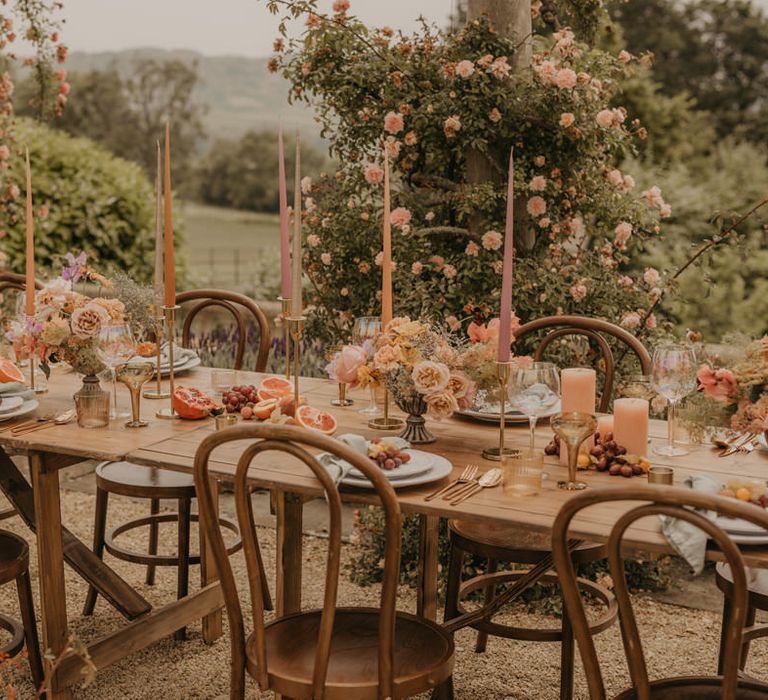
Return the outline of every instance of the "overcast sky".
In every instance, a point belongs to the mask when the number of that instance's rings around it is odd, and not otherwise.
[[[140,47],[177,48],[193,49],[205,54],[214,55],[230,54],[252,56],[268,56],[271,52],[272,42],[276,35],[277,20],[267,11],[265,0],[219,0],[213,3],[206,0],[65,0],[62,15],[66,21],[63,32],[65,43],[74,51],[101,51]],[[413,28],[419,13],[443,26],[455,0],[351,0],[353,12],[368,23],[406,29]],[[329,8],[332,0],[320,0],[322,8]]]

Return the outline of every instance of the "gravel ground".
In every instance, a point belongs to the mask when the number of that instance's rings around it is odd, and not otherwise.
[[[84,700],[158,700],[216,699],[228,697],[228,640],[226,635],[210,647],[202,642],[199,622],[191,626],[187,642],[162,641],[110,668],[99,671],[95,683],[75,694]],[[474,654],[474,632],[465,630],[456,635],[457,652],[455,678],[456,700],[555,700],[558,696],[559,668],[559,645],[529,643],[491,638],[486,654]],[[635,608],[652,677],[715,672],[720,620],[717,613],[687,609],[638,597]],[[73,632],[85,642],[118,626],[122,619],[101,600],[92,619],[79,617],[86,590],[83,580],[66,567],[69,615]],[[618,629],[614,627],[597,638],[597,648],[610,694],[618,692],[629,683]],[[109,558],[110,564],[155,605],[173,600],[175,588],[175,569],[160,569],[155,587],[143,585],[143,568]],[[325,541],[308,537],[305,542],[304,605],[317,605],[322,597]],[[86,541],[90,541],[94,499],[90,495],[62,490],[61,498],[65,524]],[[339,599],[346,604],[377,605],[378,587],[359,588],[342,576]],[[148,512],[147,505],[113,497],[109,511],[111,524]],[[768,646],[757,643],[751,651],[748,672],[764,678]],[[258,529],[269,575],[273,577],[274,530]],[[0,588],[0,611],[18,615],[14,586]],[[32,547],[32,577],[37,578],[33,537],[17,518],[1,525],[26,537]],[[530,624],[557,626],[557,620],[514,610],[509,614]],[[412,611],[416,605],[412,590],[402,589],[399,608]],[[31,685],[21,677],[13,676],[21,698],[34,698]],[[583,674],[577,669],[577,698],[587,698]],[[239,580],[245,581],[244,564],[239,554],[232,559]],[[250,680],[247,698],[271,698],[272,693],[260,693]],[[144,547],[146,533],[126,536],[125,542]],[[193,584],[198,580],[195,566],[191,577]],[[344,558],[349,558],[352,549],[345,547]],[[168,532],[168,544],[171,549],[173,532]]]

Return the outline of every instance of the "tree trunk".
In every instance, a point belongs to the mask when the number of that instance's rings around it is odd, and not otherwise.
[[[511,63],[514,73],[527,69],[531,64],[532,36],[531,4],[530,0],[468,0],[467,15],[468,22],[485,15],[501,36],[509,36],[515,39],[517,48]],[[467,153],[467,183],[472,184],[479,184],[490,181],[503,182],[503,177],[498,174],[507,174],[508,152],[491,152],[485,154],[473,149]],[[525,214],[525,198],[515,197],[515,237],[517,250],[528,251],[532,249],[534,242],[534,235]],[[470,230],[476,233],[482,233],[483,224],[482,217],[475,215],[470,220]]]

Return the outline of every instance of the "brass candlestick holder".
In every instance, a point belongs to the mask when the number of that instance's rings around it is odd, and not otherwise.
[[[500,390],[500,397],[499,440],[498,446],[491,447],[487,448],[482,451],[482,457],[487,460],[503,462],[508,457],[515,456],[520,451],[505,447],[505,432],[506,402],[509,379],[511,375],[512,365],[511,361],[496,361],[497,376]]]
[[[299,383],[300,339],[303,328],[305,317],[289,317],[290,335],[293,342],[293,356],[294,400],[295,398],[294,410],[298,412],[300,394]]]
[[[37,366],[37,359],[33,351],[28,354],[29,380],[29,388],[36,394],[42,394],[47,392],[47,387],[41,387],[37,386],[36,376]],[[31,323],[34,318],[33,316],[27,316],[27,320]]]
[[[280,296],[278,299],[281,303],[282,307],[282,318],[284,331],[285,353],[285,375],[286,379],[290,379],[291,371],[291,362],[290,345],[291,331],[290,322],[292,314],[292,306],[291,299]]]
[[[354,400],[347,398],[346,393],[346,384],[339,382],[338,386],[339,390],[339,395],[337,399],[332,399],[330,402],[331,405],[335,407],[346,407],[354,405]]]
[[[371,419],[368,423],[368,427],[377,430],[387,431],[404,429],[405,425],[405,421],[403,419],[391,417],[389,414],[389,392],[387,388],[385,388],[384,407],[383,406],[384,415],[381,417]]]
[[[166,419],[176,419],[178,416],[173,407],[173,396],[175,388],[174,365],[174,330],[177,311],[181,308],[177,305],[172,306],[163,306],[163,311],[165,319],[165,325],[168,342],[169,364],[169,395],[171,399],[170,406],[167,408],[158,410],[155,417]]]
[[[153,315],[156,346],[156,365],[155,369],[156,381],[156,387],[144,390],[142,394],[144,398],[151,399],[165,399],[171,396],[170,392],[162,388],[161,377],[161,346],[163,334],[164,318],[161,307],[157,305],[151,305],[151,311]]]

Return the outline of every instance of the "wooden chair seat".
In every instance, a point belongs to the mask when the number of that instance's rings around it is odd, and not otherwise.
[[[768,610],[768,570],[747,569],[747,588],[749,603],[750,606],[761,610]],[[724,562],[719,562],[716,566],[716,583],[719,589],[729,598],[733,596],[733,577],[729,565]]]
[[[379,683],[378,658],[379,610],[374,608],[340,608],[336,610],[325,691],[324,700],[377,700]],[[434,687],[450,677],[453,665],[454,647],[449,634],[433,622],[407,613],[396,612],[394,648],[394,682],[397,698],[409,697]],[[265,626],[265,639],[270,687],[286,696],[297,698],[312,698],[312,683],[322,611],[314,610],[283,617]],[[246,662],[249,673],[256,675],[256,653],[253,633],[246,643]]]
[[[448,525],[452,543],[467,553],[499,561],[534,565],[551,552],[551,537],[549,533],[535,532],[509,524],[497,523],[485,523],[450,519]],[[605,558],[605,546],[598,543],[584,542],[575,549],[573,554],[575,563],[586,563]]]
[[[0,531],[0,585],[11,582],[28,569],[29,559],[29,551],[27,543],[20,537],[12,533],[5,531]]]
[[[681,677],[654,681],[650,682],[651,694],[651,700],[722,700],[722,678],[712,677]],[[765,700],[768,696],[768,685],[757,681],[741,680],[738,685],[736,700]],[[616,696],[613,700],[637,700],[638,696],[635,688],[630,688]]]
[[[122,461],[118,462],[107,462],[99,464],[96,469],[97,487],[110,493],[137,498],[156,498],[165,499],[194,498],[195,494],[194,480],[191,475],[168,470],[134,464],[129,462]]]

